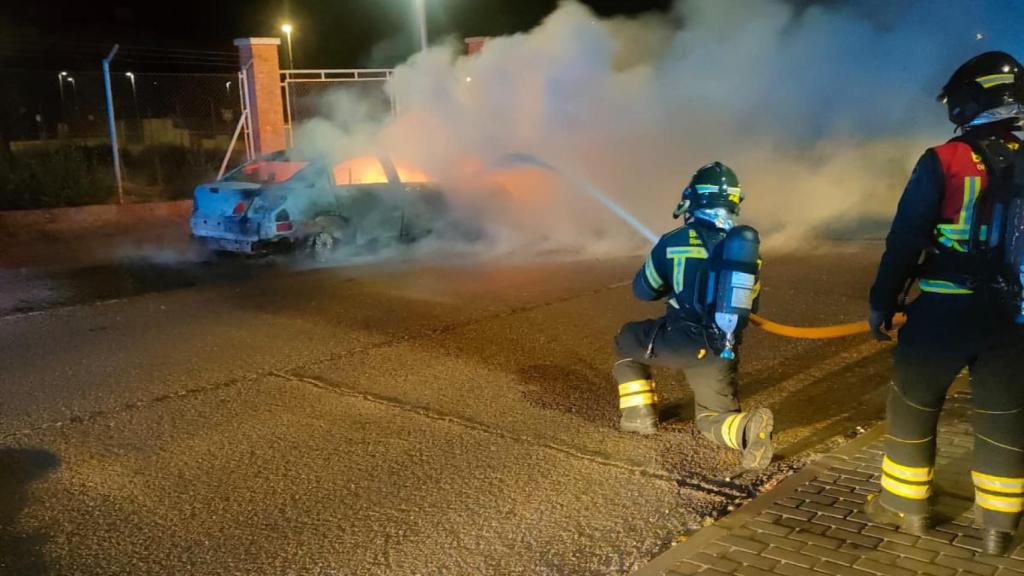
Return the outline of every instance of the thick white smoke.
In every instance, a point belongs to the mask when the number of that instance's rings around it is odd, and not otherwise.
[[[594,183],[655,230],[667,230],[680,191],[696,168],[714,159],[726,162],[739,173],[747,199],[742,219],[761,228],[771,244],[785,247],[822,233],[888,219],[917,156],[953,132],[934,94],[961,61],[986,49],[1019,50],[1024,13],[1013,0],[828,3],[800,9],[780,0],[682,0],[672,16],[647,16],[637,19],[600,19],[580,3],[566,2],[531,32],[492,39],[478,55],[462,56],[455,40],[417,55],[398,68],[390,88],[401,109],[398,117],[381,124],[368,121],[359,102],[343,94],[333,97],[331,117],[310,122],[296,132],[298,145],[337,158],[374,149],[416,166],[439,180],[498,237],[516,245],[610,252],[638,251],[646,243],[610,212],[561,178],[532,169],[490,170],[509,154],[526,153],[543,159],[573,177]]]

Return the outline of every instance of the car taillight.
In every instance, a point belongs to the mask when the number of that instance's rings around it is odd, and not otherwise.
[[[282,209],[275,214],[276,230],[278,233],[287,232],[291,232],[294,228],[292,223],[290,220],[290,214],[286,209]]]
[[[235,206],[233,210],[233,215],[237,215],[236,216],[244,214],[248,206],[245,201],[239,201]]]

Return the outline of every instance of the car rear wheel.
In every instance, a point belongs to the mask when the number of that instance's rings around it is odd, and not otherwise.
[[[312,255],[315,261],[322,263],[328,260],[332,255],[336,246],[336,241],[334,236],[327,230],[321,230],[312,236],[310,243]]]

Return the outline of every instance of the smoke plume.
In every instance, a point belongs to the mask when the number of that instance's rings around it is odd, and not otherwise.
[[[959,63],[984,50],[1000,49],[1021,55],[1024,14],[1013,0],[974,2],[928,0],[835,2],[799,6],[782,0],[681,0],[672,15],[601,19],[583,5],[568,0],[530,32],[491,39],[478,54],[464,56],[455,40],[435,46],[399,66],[388,88],[401,109],[397,117],[374,122],[358,99],[339,92],[328,101],[330,113],[299,128],[296,139],[298,146],[337,158],[373,149],[423,170],[444,185],[465,215],[479,220],[505,247],[579,250],[602,253],[639,251],[647,242],[573,182],[590,182],[655,230],[667,230],[681,190],[697,167],[717,158],[738,172],[747,198],[741,219],[760,228],[770,244],[781,247],[807,246],[809,239],[888,220],[917,156],[953,134],[935,94]],[[564,175],[528,168],[501,167],[509,154],[531,154],[558,168]]]

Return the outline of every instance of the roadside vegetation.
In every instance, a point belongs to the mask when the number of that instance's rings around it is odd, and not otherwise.
[[[25,150],[5,151],[0,154],[0,210],[21,210],[77,206],[115,202],[117,198],[110,147],[105,145],[62,144]],[[189,198],[196,184],[215,178],[219,167],[220,154],[177,146],[149,146],[138,148],[126,148],[122,153],[126,199],[133,202],[172,200]]]

